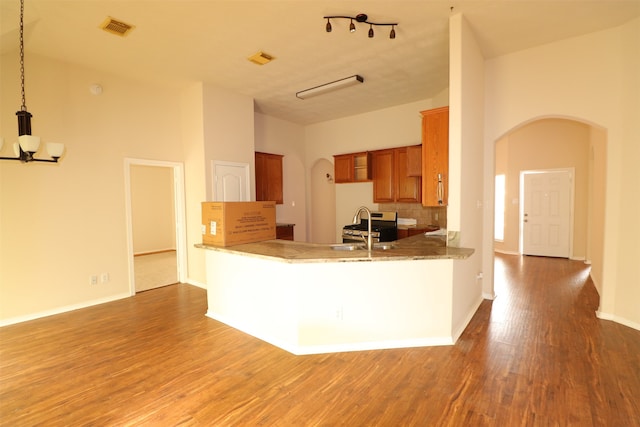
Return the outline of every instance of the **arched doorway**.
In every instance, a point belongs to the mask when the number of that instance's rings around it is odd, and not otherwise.
[[[504,239],[493,241],[494,251],[510,254],[520,254],[521,240],[521,225],[522,219],[520,209],[521,200],[520,173],[526,170],[544,170],[566,168],[575,168],[575,198],[573,208],[574,219],[572,227],[571,258],[584,261],[592,265],[592,277],[597,286],[601,283],[603,259],[606,161],[606,131],[598,126],[577,119],[562,117],[543,117],[530,120],[514,128],[496,141],[494,155],[495,163],[494,176],[504,175],[504,212],[493,211],[494,224],[499,224],[503,213]]]
[[[308,242],[319,243],[335,243],[336,225],[335,215],[336,209],[336,201],[335,183],[333,178],[334,170],[333,164],[328,160],[323,158],[316,161],[311,168],[311,205],[309,223],[309,231]]]

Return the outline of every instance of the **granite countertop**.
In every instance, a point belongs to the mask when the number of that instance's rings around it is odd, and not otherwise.
[[[447,247],[442,237],[434,237],[421,234],[393,242],[382,243],[386,245],[392,244],[392,249],[375,249],[370,252],[365,249],[347,250],[337,250],[331,247],[336,246],[345,246],[341,244],[321,244],[307,243],[283,240],[270,240],[261,242],[244,244],[227,247],[220,247],[201,244],[195,245],[196,247],[215,251],[237,254],[289,263],[336,262],[381,261],[440,259],[466,259],[474,253],[474,249],[453,247]]]
[[[399,229],[423,229],[431,231],[435,231],[440,229],[439,227],[434,225],[428,224],[398,224],[397,227]]]

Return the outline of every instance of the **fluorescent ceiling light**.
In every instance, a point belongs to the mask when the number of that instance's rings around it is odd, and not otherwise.
[[[298,92],[296,93],[296,97],[301,99],[305,99],[322,94],[335,90],[354,85],[359,83],[363,83],[364,79],[359,75],[354,75],[349,77],[331,82]]]

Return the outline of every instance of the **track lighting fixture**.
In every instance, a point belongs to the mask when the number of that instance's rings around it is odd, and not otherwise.
[[[32,114],[27,111],[25,97],[24,49],[23,27],[24,9],[24,0],[20,0],[19,44],[20,60],[21,94],[22,103],[20,111],[16,112],[18,120],[18,142],[14,144],[14,153],[17,157],[0,157],[3,160],[17,160],[23,162],[57,162],[64,152],[64,145],[59,143],[48,143],[47,148],[48,152],[52,159],[40,159],[34,157],[40,145],[40,137],[31,135],[31,122]],[[4,139],[0,137],[0,149],[1,151]]]
[[[354,21],[370,25],[368,33],[368,38],[374,38],[374,33],[373,26],[391,26],[392,28],[389,37],[391,39],[395,39],[396,35],[395,28],[399,23],[377,23],[368,21],[368,16],[365,14],[359,14],[354,17],[337,15],[333,16],[323,16],[327,20],[326,27],[326,32],[332,32],[332,27],[330,21],[332,19],[350,19],[349,32],[356,32],[356,27]]]

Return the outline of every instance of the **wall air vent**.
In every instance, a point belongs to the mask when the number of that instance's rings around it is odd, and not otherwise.
[[[261,51],[259,51],[253,55],[248,58],[248,60],[258,65],[263,65],[268,63],[275,59],[274,57]]]
[[[99,26],[104,30],[110,33],[118,35],[123,37],[127,35],[131,30],[135,28],[134,26],[125,23],[117,20],[111,17],[109,17]]]

